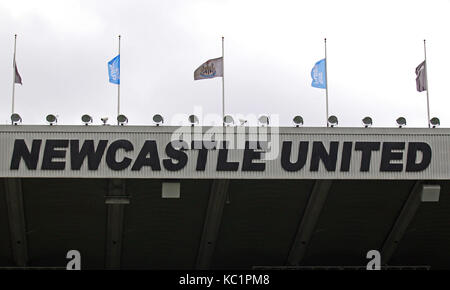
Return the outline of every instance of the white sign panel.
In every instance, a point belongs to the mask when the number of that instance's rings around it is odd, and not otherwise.
[[[426,129],[326,128],[216,127],[143,127],[121,126],[0,126],[0,177],[39,177],[56,178],[63,177],[86,178],[154,178],[177,179],[187,178],[274,179],[450,179],[450,129]]]

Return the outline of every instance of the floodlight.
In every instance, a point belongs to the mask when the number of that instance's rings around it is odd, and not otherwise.
[[[190,115],[188,118],[188,119],[191,124],[191,126],[197,125],[199,122],[199,120],[197,116],[195,115]]]
[[[230,115],[225,115],[224,117],[224,121],[223,119],[225,125],[229,126],[234,125],[234,120],[232,116]]]
[[[335,116],[333,115],[328,118],[328,122],[331,127],[333,127],[337,125],[338,125],[338,118]]]
[[[371,127],[373,123],[372,118],[367,116],[368,117],[363,118],[362,121],[363,124],[365,128]]]
[[[439,202],[441,187],[440,185],[424,184],[422,186],[421,197],[421,201],[424,202]]]
[[[22,121],[22,120],[19,114],[15,113],[14,112],[11,116],[11,121],[13,125],[17,125],[21,123]]]
[[[164,123],[164,120],[162,116],[158,114],[157,114],[153,116],[153,120],[156,125],[157,126],[162,125],[160,124]]]
[[[48,125],[53,125],[57,123],[57,117],[54,115],[52,114],[50,114],[46,116],[46,121],[50,124]]]
[[[401,127],[406,126],[406,119],[403,117],[398,117],[396,121],[398,126],[400,127],[398,128],[403,128]]]
[[[101,119],[101,120],[103,124],[103,125],[107,125],[108,117],[104,117],[102,118]]]
[[[440,122],[439,118],[435,117],[433,117],[430,121],[430,122],[432,126],[432,128],[435,128],[440,126]]]
[[[300,116],[298,115],[293,118],[293,123],[294,123],[296,127],[302,126],[303,124],[303,118]]]
[[[81,118],[82,121],[86,126],[93,122],[93,120],[91,116],[87,114],[84,114]]]
[[[118,115],[117,120],[119,125],[123,126],[124,125],[128,123],[128,120],[126,116],[121,114],[122,115]]]
[[[180,182],[163,182],[162,185],[162,198],[180,198]]]
[[[268,126],[269,124],[269,117],[265,115],[263,115],[259,117],[258,120],[259,124],[262,126]]]
[[[246,124],[247,122],[247,120],[239,118],[240,126],[242,126]]]

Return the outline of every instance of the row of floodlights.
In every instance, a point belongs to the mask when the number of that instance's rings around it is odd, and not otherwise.
[[[268,126],[270,121],[269,116],[263,115],[258,118],[258,122],[260,126]],[[223,121],[225,126],[232,126],[235,124],[234,119],[231,115],[225,115]],[[22,122],[20,115],[14,112],[11,116],[12,124],[16,125]],[[57,116],[50,114],[46,116],[46,120],[49,125],[53,125],[57,123]],[[333,115],[328,118],[328,124],[330,127],[334,127],[338,125],[338,118]],[[158,126],[164,123],[164,120],[162,116],[158,114],[153,116],[153,122]],[[118,125],[124,125],[128,123],[128,118],[124,115],[120,114],[117,118]],[[86,125],[93,123],[93,118],[89,115],[86,114],[81,117],[82,122]],[[372,126],[373,122],[371,117],[364,117],[362,121],[363,126],[367,128]],[[195,115],[190,115],[188,118],[189,123],[194,126],[199,124],[199,118]],[[293,118],[293,122],[296,127],[299,127],[303,125],[303,118],[300,116],[296,116]],[[400,117],[395,120],[400,129],[401,128],[406,125],[406,120],[404,117]],[[434,129],[440,125],[440,120],[434,116],[430,121],[430,123]],[[105,118],[101,118],[103,125],[107,124],[108,119],[106,116]],[[247,122],[247,120],[239,119],[240,125],[245,125]]]
[[[362,119],[362,123],[365,128],[371,127],[373,124],[372,118],[370,117],[365,117]],[[334,127],[334,126],[338,125],[338,120],[336,116],[333,115],[328,118],[328,123],[330,127]],[[406,120],[404,117],[400,117],[396,119],[396,122],[399,128],[406,126]],[[436,128],[436,127],[440,126],[440,121],[437,117],[433,117],[430,121],[432,128]],[[300,123],[303,124],[303,120],[300,116],[296,116],[293,120],[294,124],[298,127]]]
[[[338,118],[333,115],[327,119],[329,127],[334,127],[338,125]],[[304,122],[302,116],[296,116],[293,118],[293,122],[296,128],[302,126]],[[263,126],[269,126],[269,117],[264,115],[258,118],[258,123]],[[362,123],[365,128],[371,127],[373,124],[372,117],[365,117],[362,119]],[[232,116],[226,115],[224,118],[224,124],[228,126],[234,125],[234,121]],[[395,120],[400,129],[401,128],[406,125],[406,120],[404,117],[400,117]],[[440,126],[440,120],[436,117],[434,117],[429,121],[433,128]],[[243,125],[241,118],[241,125]]]
[[[22,119],[20,115],[14,112],[11,116],[11,121],[13,125],[17,125],[21,123],[22,123]],[[53,125],[57,124],[57,116],[52,114],[50,114],[46,116],[46,120],[49,125]],[[90,115],[86,114],[81,117],[81,121],[86,125],[89,125],[93,123],[93,119]],[[124,125],[128,123],[128,119],[124,114],[123,116],[122,114],[117,117],[117,121],[119,125]],[[158,126],[163,123],[164,123],[163,117],[161,115],[157,114],[153,116],[153,120],[157,126]],[[103,117],[105,118],[101,118],[103,125],[107,125],[108,117]],[[198,119],[197,117],[193,115],[189,116],[189,120],[191,120],[192,116],[194,116],[197,123],[198,123]]]

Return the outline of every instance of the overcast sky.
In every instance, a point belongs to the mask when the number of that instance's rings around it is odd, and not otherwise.
[[[17,64],[24,86],[16,85],[16,111],[21,115],[25,124],[45,124],[46,113],[59,114],[59,124],[81,124],[80,115],[87,113],[94,117],[94,123],[100,124],[100,116],[115,120],[117,107],[117,86],[108,82],[107,62],[117,54],[117,35],[122,34],[121,57],[121,110],[133,125],[150,125],[154,113],[162,113],[168,125],[179,114],[200,113],[221,115],[221,79],[193,81],[193,71],[205,60],[221,56],[221,36],[225,36],[225,112],[239,117],[264,114],[279,116],[280,125],[291,125],[293,115],[302,115],[306,126],[325,126],[325,90],[311,87],[310,73],[314,63],[324,57],[323,37],[327,38],[328,58],[329,111],[338,117],[340,126],[360,126],[363,116],[372,116],[375,126],[386,127],[394,126],[396,117],[405,116],[409,127],[426,127],[426,92],[417,93],[415,83],[415,68],[424,58],[423,39],[427,39],[427,52],[431,116],[440,117],[442,127],[450,127],[450,95],[448,90],[450,59],[450,0],[325,1],[205,0],[98,1],[88,0],[1,0],[0,5],[0,123],[7,123],[11,112],[12,66],[14,34],[18,33]]]

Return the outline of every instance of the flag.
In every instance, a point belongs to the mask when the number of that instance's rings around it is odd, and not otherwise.
[[[114,84],[120,84],[120,54],[118,55],[110,61],[108,62],[108,66],[109,82],[113,83]]]
[[[211,59],[209,60],[204,63],[194,71],[194,80],[208,79],[218,77],[223,77],[223,57],[218,57],[220,58]]]
[[[322,59],[316,63],[312,69],[311,73],[312,81],[312,87],[321,88],[326,88],[327,84],[326,81],[326,77],[325,75],[326,71],[325,64],[326,60]]]
[[[17,69],[17,65],[15,64],[14,63],[15,68],[14,66],[15,72],[15,76],[14,83],[16,83],[22,85],[22,79]]]
[[[416,78],[416,85],[417,91],[421,92],[427,90],[427,84],[426,65],[426,61],[423,61],[422,63],[418,65],[415,71],[417,77]]]

